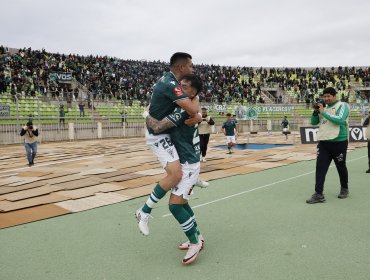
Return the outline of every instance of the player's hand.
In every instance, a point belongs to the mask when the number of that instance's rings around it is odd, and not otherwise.
[[[324,112],[324,109],[323,104],[320,103],[319,106],[319,111],[320,113]]]
[[[185,119],[185,124],[190,127],[195,126],[193,125],[197,124],[202,121],[202,119],[200,115],[198,114],[197,114],[192,117],[186,120]]]

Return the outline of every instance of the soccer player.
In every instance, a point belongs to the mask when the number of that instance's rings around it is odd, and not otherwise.
[[[190,116],[181,108],[177,107],[172,114],[159,121],[149,116],[146,119],[148,126],[152,127],[154,132],[159,133],[172,127],[175,127],[169,131],[172,142],[175,146],[179,156],[182,170],[182,180],[172,190],[169,202],[169,209],[181,226],[188,240],[178,247],[182,250],[188,250],[182,261],[183,264],[189,264],[193,262],[203,247],[204,239],[200,233],[195,220],[194,214],[188,202],[189,193],[193,185],[197,182],[200,170],[200,143],[197,124],[193,126],[188,126],[183,122]],[[181,81],[182,90],[192,98],[196,96],[202,88],[202,82],[198,76],[194,75],[185,75]]]
[[[229,113],[225,116],[227,116],[227,120],[224,123],[222,127],[223,132],[226,137],[226,143],[228,147],[228,154],[231,154],[232,152],[232,148],[236,143],[236,137],[238,136],[238,132],[236,124],[234,120],[233,121],[230,113]]]
[[[193,72],[192,56],[186,53],[178,52],[173,54],[170,60],[170,71],[165,73],[154,86],[149,109],[149,113],[154,119],[161,120],[166,116],[172,113],[177,106],[181,107],[192,117],[186,121],[188,125],[193,125],[201,121],[201,117],[198,113],[199,109],[199,102],[198,98],[190,99],[188,95],[183,92],[180,86],[179,82],[184,76]],[[152,209],[157,202],[165,196],[166,192],[178,184],[182,177],[182,173],[178,155],[169,135],[168,131],[164,131],[159,134],[154,134],[153,130],[148,127],[146,134],[146,143],[152,151],[157,157],[167,174],[154,188],[152,192],[143,207],[137,210],[135,214],[138,221],[139,229],[143,235],[149,235],[149,229],[148,220]]]
[[[289,123],[288,119],[287,121],[287,116],[284,116],[284,118],[282,122],[281,121],[281,125],[283,129],[283,134],[285,134],[286,138],[287,139],[288,139]]]

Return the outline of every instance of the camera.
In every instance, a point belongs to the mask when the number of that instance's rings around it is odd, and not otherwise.
[[[319,110],[320,105],[323,105],[321,106],[326,107],[326,105],[324,101],[323,100],[319,100],[313,104],[313,108],[316,110]]]

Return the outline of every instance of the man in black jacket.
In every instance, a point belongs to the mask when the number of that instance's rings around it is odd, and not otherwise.
[[[370,124],[369,126],[370,118],[370,112],[369,110],[368,115],[363,124],[363,126],[367,126],[367,130],[366,135],[368,143],[367,145],[368,151],[368,167],[369,167],[367,171],[366,172],[366,173],[370,173]]]

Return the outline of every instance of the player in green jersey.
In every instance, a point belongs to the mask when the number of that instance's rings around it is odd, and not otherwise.
[[[228,150],[228,154],[230,154],[233,152],[231,151],[232,147],[236,144],[236,139],[238,132],[238,130],[235,122],[232,118],[230,113],[229,113],[225,116],[227,116],[227,120],[224,123],[222,127],[223,132],[226,137],[226,142],[229,152]]]
[[[179,52],[171,56],[170,63],[170,71],[165,73],[158,81],[154,87],[150,103],[149,114],[158,120],[162,120],[166,116],[172,113],[174,109],[178,106],[184,109],[191,117],[187,122],[190,126],[199,122],[202,116],[198,115],[199,107],[199,102],[198,98],[190,99],[188,95],[182,91],[179,81],[187,74],[192,74],[193,70],[192,58],[189,54]],[[139,230],[145,235],[149,235],[149,231],[148,220],[152,209],[157,202],[165,196],[166,192],[178,184],[182,177],[182,172],[181,167],[176,149],[172,142],[168,131],[164,131],[159,134],[154,133],[152,129],[148,128],[146,132],[146,143],[152,151],[157,157],[167,174],[154,188],[152,192],[143,207],[137,210],[135,214],[138,221]]]
[[[175,146],[178,153],[182,169],[182,179],[172,190],[169,202],[169,209],[173,215],[180,224],[184,232],[189,240],[180,245],[179,249],[188,251],[182,261],[183,264],[191,264],[197,257],[204,244],[204,240],[198,229],[193,212],[188,202],[189,193],[193,185],[197,182],[200,170],[200,143],[197,124],[193,126],[189,126],[185,124],[185,120],[189,118],[188,113],[181,108],[177,107],[170,115],[159,121],[149,116],[147,118],[147,125],[151,127],[155,133],[159,133],[171,127],[170,134],[172,142]],[[188,94],[190,98],[194,98],[202,88],[202,82],[198,76],[194,75],[186,75],[181,81],[181,85],[184,92]]]

